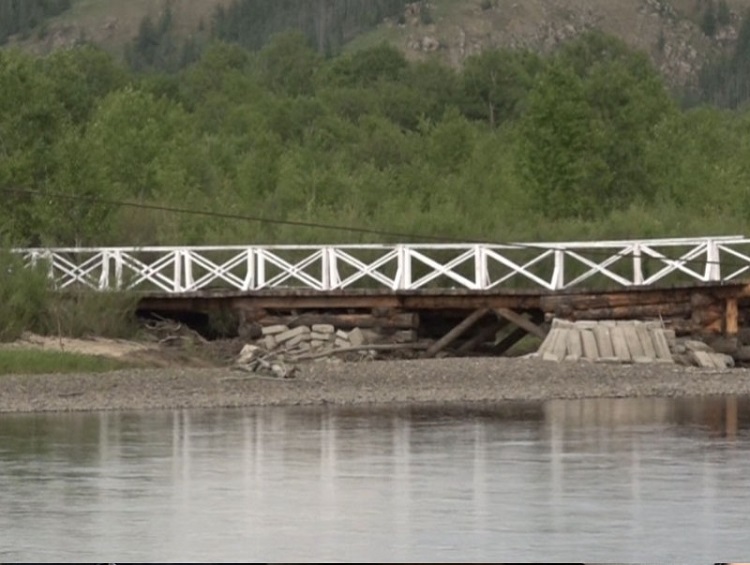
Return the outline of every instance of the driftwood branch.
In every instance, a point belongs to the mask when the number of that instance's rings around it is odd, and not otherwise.
[[[429,348],[431,344],[427,343],[409,343],[405,344],[379,344],[355,346],[330,350],[318,353],[301,355],[294,358],[294,361],[304,361],[317,359],[338,354],[363,351],[387,351],[406,350],[410,349],[415,350],[425,350]]]

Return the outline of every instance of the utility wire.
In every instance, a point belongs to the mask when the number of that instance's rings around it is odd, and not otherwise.
[[[453,238],[420,234],[393,232],[367,228],[291,220],[284,220],[259,216],[246,215],[218,212],[206,210],[199,210],[123,201],[91,196],[78,196],[54,191],[17,188],[0,188],[0,191],[76,201],[86,201],[98,204],[103,204],[167,212],[235,220],[281,225],[357,233],[397,238],[417,239],[456,243],[467,243],[466,240]],[[492,243],[487,241],[472,240],[468,243]]]
[[[299,227],[373,235],[382,237],[412,240],[423,240],[447,243],[506,245],[524,249],[541,250],[556,250],[560,248],[552,246],[548,247],[538,244],[496,241],[479,238],[461,238],[389,231],[370,228],[271,218],[267,217],[174,207],[117,200],[85,195],[73,195],[58,191],[21,188],[0,187],[0,192],[22,194],[71,201],[83,201],[99,204],[165,212],[251,222]],[[709,265],[732,266],[749,266],[745,263],[703,259],[682,260],[666,258],[687,265],[694,263],[702,266]],[[610,258],[616,255],[627,256],[623,251],[613,254],[603,250],[586,250],[586,254]],[[650,257],[643,257],[644,261]]]

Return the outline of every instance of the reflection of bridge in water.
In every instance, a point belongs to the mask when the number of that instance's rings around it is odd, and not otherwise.
[[[237,312],[242,325],[308,325],[327,322],[341,328],[375,328],[382,332],[405,330],[424,337],[441,338],[431,354],[453,344],[466,353],[491,341],[495,352],[504,353],[528,333],[544,337],[548,320],[555,317],[579,320],[659,319],[679,333],[708,332],[735,335],[745,321],[750,295],[747,280],[750,263],[750,239],[727,237],[524,244],[358,245],[104,248],[17,249],[29,264],[44,264],[59,290],[87,289],[94,291],[128,290],[139,293],[141,309],[158,313],[207,315],[219,311]]]

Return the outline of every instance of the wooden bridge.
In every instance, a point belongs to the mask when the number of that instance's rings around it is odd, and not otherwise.
[[[491,340],[494,352],[503,353],[528,333],[544,337],[550,319],[656,319],[680,333],[707,333],[736,335],[745,321],[750,298],[750,240],[742,236],[585,242],[490,244],[439,244],[179,247],[15,249],[29,265],[44,265],[58,290],[130,291],[139,293],[141,310],[176,315],[230,311],[237,313],[242,327],[330,323],[338,327],[376,328],[385,332],[405,331],[438,339],[430,355],[453,343],[461,351],[471,351]]]

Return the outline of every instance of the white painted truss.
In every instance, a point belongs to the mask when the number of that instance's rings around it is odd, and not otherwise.
[[[509,289],[560,291],[575,287],[583,289],[622,287],[661,286],[693,282],[722,282],[741,279],[750,270],[750,240],[741,236],[588,242],[505,244],[420,244],[376,245],[270,246],[16,249],[28,265],[44,265],[58,289],[87,288],[103,291],[121,289],[173,294],[207,291],[259,291],[269,289],[305,289],[319,292],[362,289],[391,291],[450,290],[487,291]]]

